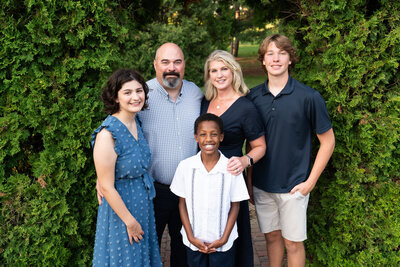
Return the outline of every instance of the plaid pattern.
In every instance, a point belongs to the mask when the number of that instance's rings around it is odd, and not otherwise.
[[[147,82],[150,89],[149,94],[149,109],[140,112],[139,117],[143,125],[142,129],[145,137],[149,144],[152,156],[151,157],[150,168],[149,172],[156,181],[163,184],[170,185],[172,181],[175,171],[180,161],[196,154],[197,150],[197,145],[194,138],[194,122],[200,113],[200,106],[203,95],[200,89],[194,83],[184,80],[182,85],[181,92],[176,102],[169,98],[168,94],[155,78]]]

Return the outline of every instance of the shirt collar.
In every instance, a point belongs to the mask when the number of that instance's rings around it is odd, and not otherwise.
[[[285,94],[287,95],[291,94],[294,90],[294,84],[293,79],[289,73],[289,76],[288,81],[285,86],[282,90],[277,96]],[[263,95],[270,94],[271,94],[268,88],[268,77],[264,83],[263,94]]]
[[[159,82],[157,79],[158,78],[155,78],[157,83],[157,86],[156,87],[159,92],[164,96],[169,99],[169,95],[167,91],[164,88]],[[178,100],[181,97],[185,90],[184,87],[185,87],[184,84],[184,80],[182,80],[182,84],[179,96],[178,95]]]
[[[214,167],[208,174],[225,173],[227,173],[226,167],[227,168],[228,159],[219,151],[220,155],[220,157],[217,163]],[[207,172],[207,171],[204,166],[201,159],[201,151],[197,153],[195,157],[195,161],[193,165],[193,168],[198,169],[202,169]]]

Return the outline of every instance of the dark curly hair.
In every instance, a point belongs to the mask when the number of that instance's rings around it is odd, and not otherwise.
[[[200,123],[206,121],[214,121],[218,126],[221,134],[222,133],[224,132],[223,126],[223,122],[222,119],[214,114],[210,113],[206,113],[201,115],[196,119],[194,126],[194,134],[198,135],[197,134],[197,133]]]
[[[258,53],[258,60],[260,61],[262,69],[266,72],[266,68],[263,64],[264,56],[270,43],[275,43],[276,47],[287,52],[289,54],[291,63],[289,66],[289,71],[291,71],[294,67],[298,60],[296,49],[288,37],[285,36],[280,34],[274,34],[269,36],[268,36],[264,39],[259,48]]]
[[[118,69],[108,78],[107,84],[103,87],[103,91],[101,95],[101,99],[104,104],[104,112],[107,114],[114,114],[120,110],[119,103],[115,102],[118,97],[118,92],[126,82],[135,81],[141,84],[145,93],[145,102],[141,110],[148,108],[148,95],[149,89],[143,77],[139,73],[134,70],[130,69]]]

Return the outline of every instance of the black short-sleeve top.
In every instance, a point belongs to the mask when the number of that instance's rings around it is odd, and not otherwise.
[[[265,156],[258,162],[254,165],[252,177],[253,185],[267,192],[276,193],[288,193],[296,185],[303,182],[307,179],[311,169],[311,160],[312,136],[316,134],[321,134],[332,128],[325,102],[321,95],[315,90],[301,83],[290,76],[287,83],[280,93],[276,96],[272,95],[268,88],[268,80],[264,83],[252,88],[247,97],[253,102],[259,112],[264,124],[267,148]]]
[[[235,101],[220,117],[222,119],[224,128],[224,138],[220,145],[219,150],[228,158],[235,156],[243,156],[242,149],[244,140],[252,141],[264,135],[264,128],[263,123],[254,104],[245,97],[242,96]],[[201,106],[201,114],[207,113],[210,102],[203,98]]]

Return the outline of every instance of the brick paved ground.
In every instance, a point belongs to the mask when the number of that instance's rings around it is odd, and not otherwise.
[[[253,205],[249,204],[250,212],[250,216],[252,237],[254,254],[254,267],[268,267],[268,260],[266,250],[266,245],[264,235],[260,232],[255,212]],[[161,244],[161,254],[163,265],[165,267],[170,267],[170,240],[166,229],[164,233],[163,238]],[[287,266],[286,258],[285,260],[283,266]]]

